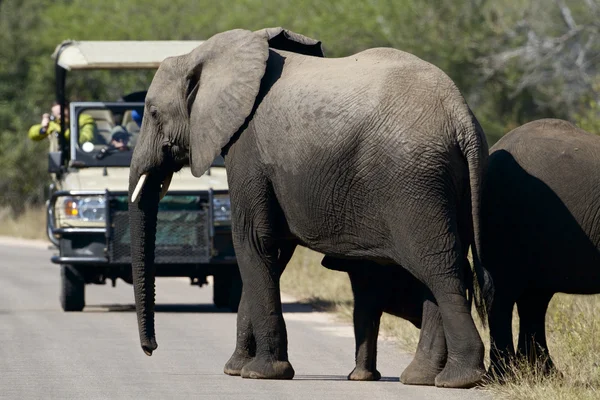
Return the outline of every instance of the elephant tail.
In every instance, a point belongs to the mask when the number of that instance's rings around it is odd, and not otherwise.
[[[484,327],[486,327],[488,314],[493,299],[494,287],[491,275],[484,266],[481,259],[481,204],[485,172],[488,156],[488,147],[484,132],[474,115],[470,111],[470,118],[466,127],[463,131],[464,136],[459,141],[460,148],[467,162],[470,187],[471,215],[473,234],[473,240],[471,244],[471,250],[473,262],[473,282],[472,286],[473,292],[471,296],[474,300],[476,309]]]

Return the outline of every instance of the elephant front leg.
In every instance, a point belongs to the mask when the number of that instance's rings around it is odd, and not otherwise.
[[[270,262],[271,257],[262,257],[247,250],[238,251],[238,260],[241,260],[240,265],[247,304],[246,306],[250,317],[250,321],[242,321],[243,324],[251,324],[255,345],[255,353],[254,358],[243,366],[240,372],[241,378],[270,379],[292,379],[295,373],[293,368],[288,360],[287,345],[287,335],[285,323],[283,318],[279,284],[280,270],[276,262]],[[276,255],[273,259],[277,259]]]
[[[224,368],[224,373],[233,376],[239,376],[243,367],[247,364],[252,361],[256,353],[256,345],[251,322],[248,300],[244,289],[243,289],[237,316],[237,328],[236,347],[233,354],[227,362]]]
[[[443,369],[445,365],[447,356],[447,350],[441,314],[436,304],[430,300],[426,300],[423,305],[422,322],[419,342],[417,348],[414,358],[407,368],[402,373],[400,379],[401,382],[408,385],[424,385],[431,386],[435,385],[435,378]]]
[[[252,326],[251,315],[247,293],[244,285],[237,316],[237,326],[236,347],[233,354],[227,362],[224,368],[224,373],[233,376],[239,376],[244,366],[250,363],[254,358],[256,354],[256,342]],[[282,246],[279,251],[279,257],[278,261],[280,268],[280,276],[293,254],[295,247],[294,243],[287,243]]]
[[[517,302],[520,324],[517,355],[527,361],[531,367],[545,375],[549,375],[555,373],[559,373],[550,357],[549,351],[546,340],[545,321],[546,312],[553,293],[537,292],[531,292],[521,297]]]
[[[356,365],[353,371],[349,374],[348,379],[358,381],[378,381],[382,376],[376,368],[377,344],[382,309],[377,304],[377,294],[372,291],[372,282],[367,279],[368,277],[357,272],[349,272],[351,282],[355,300],[353,316],[354,323],[355,345],[355,359]]]
[[[488,317],[490,333],[490,365],[488,373],[488,377],[495,380],[504,381],[511,369],[510,367],[515,354],[513,340],[512,325],[514,302],[510,296],[499,291],[495,295]],[[498,288],[506,287],[506,283],[504,286],[497,285]]]

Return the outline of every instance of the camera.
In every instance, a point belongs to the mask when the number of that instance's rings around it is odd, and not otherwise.
[[[49,120],[51,121],[55,121],[56,120],[55,116],[51,113],[50,114]]]

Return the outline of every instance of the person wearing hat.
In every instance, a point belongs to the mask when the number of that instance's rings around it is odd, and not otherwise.
[[[116,126],[112,131],[111,142],[110,140],[109,146],[113,147],[119,151],[126,151],[130,150],[129,147],[129,142],[130,134],[121,126]]]

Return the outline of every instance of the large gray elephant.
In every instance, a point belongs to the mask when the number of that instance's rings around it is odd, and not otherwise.
[[[226,372],[252,378],[289,379],[295,375],[287,354],[287,334],[280,301],[279,278],[298,243],[331,257],[369,260],[403,266],[430,289],[440,308],[448,350],[448,362],[434,380],[437,386],[466,387],[479,381],[483,373],[483,345],[472,319],[467,291],[473,287],[466,253],[471,243],[478,261],[480,185],[488,154],[484,133],[453,82],[440,69],[410,54],[389,48],[370,49],[345,58],[323,58],[310,55],[315,42],[276,27],[258,32],[234,30],[215,35],[187,55],[166,59],[159,68],[148,91],[140,136],[132,158],[130,177],[130,213],[135,296],[142,349],[149,355],[157,348],[154,323],[154,237],[158,201],[174,173],[188,162],[195,177],[203,174],[217,154],[224,155],[231,197],[233,240],[244,285],[238,313],[236,350],[225,367]],[[490,284],[479,261],[474,264],[480,290],[475,290],[478,309],[484,314],[484,298]]]
[[[515,353],[511,325],[514,305],[517,305],[520,321],[517,353],[547,372],[555,369],[549,356],[545,331],[545,316],[548,305],[554,293],[559,292],[578,294],[600,293],[600,137],[586,132],[565,121],[553,119],[543,119],[526,124],[510,132],[492,147],[484,188],[482,207],[482,261],[493,277],[495,292],[489,315],[492,350],[490,355],[492,371],[502,376]]]

